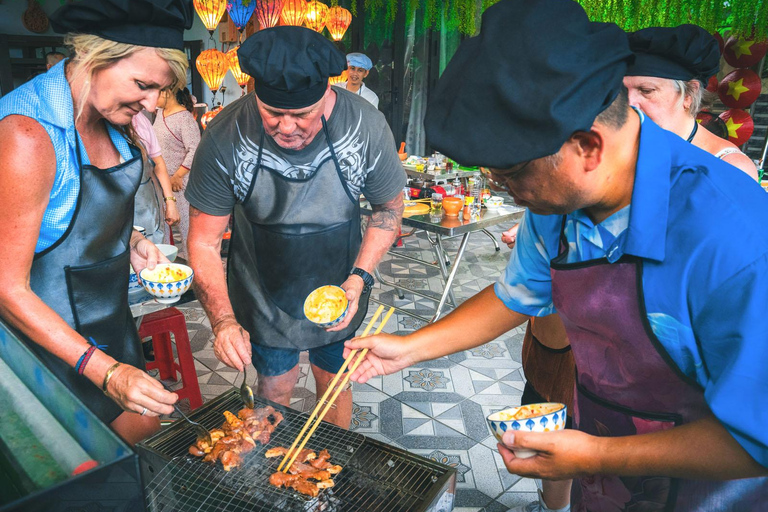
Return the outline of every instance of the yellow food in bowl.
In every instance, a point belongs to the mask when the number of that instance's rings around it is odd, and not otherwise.
[[[189,275],[186,271],[180,268],[169,265],[157,266],[154,270],[145,273],[146,279],[154,282],[167,283],[184,280]]]
[[[542,416],[555,412],[563,407],[562,404],[552,403],[542,403],[540,404],[533,404],[514,408],[503,411],[501,411],[489,416],[489,420],[494,421],[507,421],[518,420]]]
[[[346,309],[348,301],[344,290],[339,287],[330,285],[318,288],[311,293],[307,298],[304,305],[304,311],[306,318],[315,323],[323,324],[331,322],[340,317]]]

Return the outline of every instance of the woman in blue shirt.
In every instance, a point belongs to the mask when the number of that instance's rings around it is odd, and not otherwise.
[[[132,444],[159,429],[158,415],[170,413],[177,398],[144,372],[140,343],[127,301],[129,262],[138,272],[164,259],[155,246],[133,229],[133,200],[142,176],[142,158],[130,121],[143,108],[154,110],[160,91],[185,81],[187,62],[183,49],[182,31],[191,25],[192,8],[188,0],[87,0],[63,6],[50,18],[55,31],[70,33],[66,38],[72,57],[0,99],[0,239],[14,242],[0,244],[0,316],[24,335],[30,347],[56,376],[103,421]]]

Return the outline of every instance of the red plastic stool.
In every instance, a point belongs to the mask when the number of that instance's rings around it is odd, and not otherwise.
[[[181,374],[183,386],[174,391],[182,399],[186,397],[189,401],[190,409],[195,409],[203,404],[184,315],[177,309],[172,307],[146,315],[143,319],[139,330],[139,334],[142,340],[148,337],[152,338],[155,355],[155,360],[146,364],[147,370],[158,369],[161,380],[177,380],[177,371]],[[170,333],[174,334],[178,363],[174,357]]]

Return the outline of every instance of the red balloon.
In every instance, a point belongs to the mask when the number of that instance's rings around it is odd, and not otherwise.
[[[765,55],[768,50],[768,41],[760,42],[744,39],[738,39],[734,37],[730,37],[726,43],[723,52],[723,56],[727,63],[736,68],[745,68],[757,65]]]
[[[706,85],[706,90],[713,93],[717,93],[718,87],[717,75],[713,75],[709,80],[707,86]]]
[[[732,108],[744,108],[755,102],[759,96],[761,91],[761,81],[757,73],[749,69],[736,69],[723,78],[718,87],[718,95],[725,106]]]
[[[726,123],[729,134],[728,140],[738,146],[745,144],[749,139],[753,133],[754,129],[754,123],[750,115],[742,109],[729,109],[718,116]]]
[[[716,32],[712,34],[713,36],[716,40],[717,41],[720,53],[722,54],[724,49],[725,43],[721,34],[717,32]]]

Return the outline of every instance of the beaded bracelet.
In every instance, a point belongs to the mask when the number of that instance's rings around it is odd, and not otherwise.
[[[85,368],[91,357],[93,353],[97,348],[96,346],[92,345],[84,352],[77,362],[75,366],[76,371],[79,375],[83,375]]]

